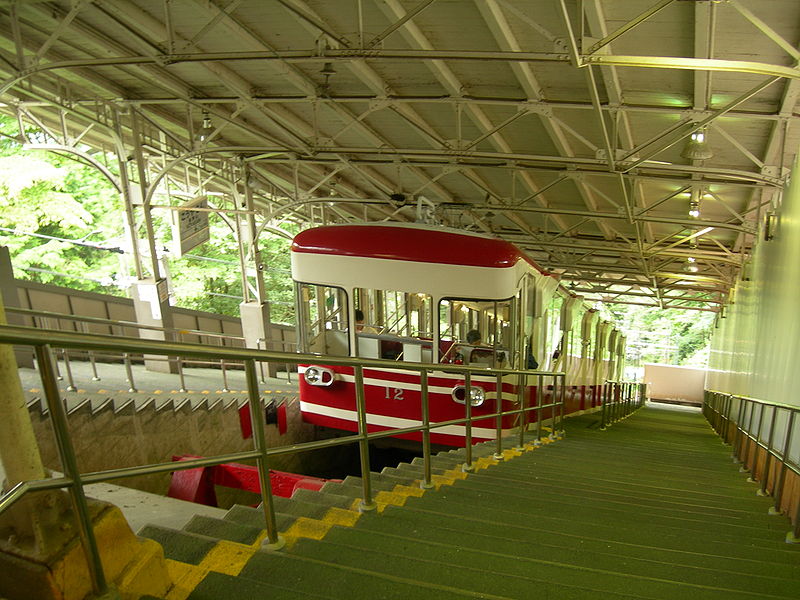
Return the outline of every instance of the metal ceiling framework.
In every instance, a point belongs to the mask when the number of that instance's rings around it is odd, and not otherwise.
[[[151,216],[156,210],[175,210],[184,199],[205,194],[243,242],[241,263],[259,262],[257,237],[285,218],[306,224],[417,219],[420,212],[445,225],[492,233],[515,243],[589,300],[718,311],[747,260],[762,220],[777,206],[799,143],[797,101],[800,90],[800,3],[792,0],[140,0],[0,1],[0,111],[17,116],[29,146],[68,153],[102,170],[123,195],[139,278],[159,275]],[[694,132],[704,133],[711,158],[686,159],[681,151]],[[254,298],[266,296],[257,269],[250,291]]]

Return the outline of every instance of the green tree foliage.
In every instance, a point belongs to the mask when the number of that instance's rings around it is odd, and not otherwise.
[[[126,295],[133,274],[130,256],[115,252],[128,247],[129,241],[123,225],[123,205],[114,187],[95,168],[77,162],[71,158],[41,151],[25,151],[17,140],[17,121],[0,115],[0,243],[9,247],[17,277],[61,286],[107,294]],[[192,250],[187,256],[176,258],[170,253],[172,212],[155,210],[153,216],[158,250],[164,249],[171,276],[173,302],[177,305],[203,311],[238,316],[243,295],[238,248],[233,225],[213,213],[210,218],[210,241]],[[270,234],[261,236],[260,245],[266,266],[265,281],[272,307],[271,314],[273,322],[294,323],[293,290],[289,272],[289,240]],[[296,233],[296,226],[285,226],[290,235]]]
[[[703,368],[707,365],[708,351],[712,333],[715,313],[702,311],[671,309],[659,310],[648,307],[625,305],[612,305],[613,312],[622,323],[627,333],[627,342],[629,359],[640,363],[656,363],[691,366]]]
[[[0,147],[0,243],[10,248],[17,277],[93,291],[114,292],[114,286],[107,290],[119,268],[119,254],[99,248],[117,247],[122,230],[115,195],[108,182],[94,170],[63,157],[38,151],[25,152],[18,143],[5,136]],[[13,137],[17,134],[16,123],[7,117],[0,119],[0,131]],[[82,244],[71,243],[69,239]]]

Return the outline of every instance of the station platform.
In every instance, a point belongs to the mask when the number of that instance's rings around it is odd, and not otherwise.
[[[95,406],[107,398],[118,404],[132,400],[137,407],[152,399],[156,408],[170,401],[188,400],[190,406],[195,406],[202,401],[217,400],[229,401],[234,398],[245,400],[247,393],[244,371],[236,368],[226,368],[227,383],[219,368],[185,367],[183,371],[183,389],[179,374],[147,370],[143,364],[131,364],[134,392],[127,378],[125,366],[119,363],[96,362],[96,372],[99,379],[95,379],[95,373],[90,362],[72,360],[70,364],[75,390],[68,390],[69,383],[63,361],[59,361],[59,371],[62,377],[58,388],[69,412],[88,398]],[[264,376],[259,378],[260,392],[265,396],[297,395],[297,373],[281,373],[281,378]],[[43,398],[40,378],[35,368],[19,368],[20,379],[27,399]]]
[[[565,438],[538,447],[528,443],[523,451],[506,450],[501,461],[492,456],[494,445],[475,446],[475,473],[463,473],[464,450],[442,453],[433,458],[435,490],[419,488],[422,470],[419,459],[384,470],[373,477],[379,510],[359,513],[360,482],[357,477],[326,484],[322,491],[298,490],[292,499],[276,499],[278,525],[287,546],[280,551],[263,551],[263,514],[258,509],[235,506],[220,519],[197,516],[182,528],[144,527],[139,534],[162,543],[175,585],[166,596],[167,600],[342,599],[472,598],[511,599],[715,599],[796,598],[800,583],[800,546],[783,543],[790,524],[785,516],[768,516],[771,500],[759,496],[697,409],[651,404],[607,430],[600,432],[597,414],[567,419]]]

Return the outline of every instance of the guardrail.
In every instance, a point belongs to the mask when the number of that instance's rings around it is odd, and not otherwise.
[[[783,509],[791,510],[793,499],[789,497],[785,498],[787,472],[791,472],[800,479],[800,407],[733,394],[710,390],[706,390],[704,395],[703,414],[711,426],[722,438],[724,442],[732,445],[732,457],[734,461],[742,464],[741,472],[750,472],[750,481],[760,483],[757,493],[764,496],[773,495],[774,502],[769,514],[782,514]],[[800,543],[800,500],[796,500],[792,521],[793,529],[787,535],[787,542]],[[793,460],[793,452],[797,452],[798,458]]]
[[[0,326],[0,343],[33,347],[38,361],[44,391],[64,472],[62,477],[18,483],[0,498],[0,514],[29,492],[64,488],[68,489],[79,524],[80,535],[95,593],[102,596],[108,589],[92,527],[83,485],[135,476],[170,472],[235,462],[255,461],[258,470],[267,536],[264,547],[278,550],[284,543],[278,534],[270,484],[268,464],[270,457],[353,443],[359,444],[363,485],[361,510],[374,510],[369,467],[369,441],[404,433],[421,432],[424,464],[423,487],[432,487],[430,433],[437,428],[452,425],[465,425],[466,470],[472,470],[472,403],[466,400],[464,418],[431,423],[430,419],[428,391],[428,374],[434,372],[463,374],[466,389],[471,390],[472,375],[494,375],[501,391],[504,377],[517,377],[517,409],[502,411],[502,394],[498,393],[494,413],[480,416],[477,420],[495,419],[497,428],[496,457],[503,452],[502,417],[517,414],[519,421],[519,446],[524,445],[528,413],[536,413],[536,440],[542,437],[542,411],[548,410],[552,417],[553,434],[559,432],[564,416],[565,373],[561,372],[541,372],[486,368],[447,364],[398,363],[394,361],[332,357],[325,357],[325,364],[352,366],[355,372],[358,433],[337,438],[267,448],[264,419],[257,381],[257,364],[262,361],[301,364],[319,361],[319,356],[239,348],[228,348],[56,331],[46,331],[26,327]],[[254,443],[253,450],[184,461],[160,463],[85,473],[79,471],[62,401],[60,397],[52,355],[52,347],[75,350],[123,352],[242,362],[245,370]],[[388,368],[420,373],[422,425],[372,432],[368,432],[364,385],[364,368]],[[537,380],[536,404],[529,407],[524,392],[529,378]],[[549,390],[551,403],[544,403],[545,388]]]
[[[601,431],[620,421],[626,418],[643,406],[646,399],[646,383],[611,381],[606,381],[602,388]]]

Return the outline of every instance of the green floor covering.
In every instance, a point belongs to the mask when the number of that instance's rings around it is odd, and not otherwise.
[[[567,420],[565,439],[470,475],[467,479],[410,500],[405,505],[363,515],[354,527],[334,527],[322,541],[301,540],[288,550],[256,553],[237,578],[211,572],[190,596],[190,600],[335,599],[484,598],[501,599],[690,599],[800,598],[800,547],[783,543],[790,524],[784,516],[767,516],[770,499],[756,496],[756,486],[747,482],[730,459],[730,447],[724,446],[697,411],[647,407],[605,431],[598,431],[597,416],[589,415]],[[464,459],[456,454],[444,454],[439,463],[458,465]]]

